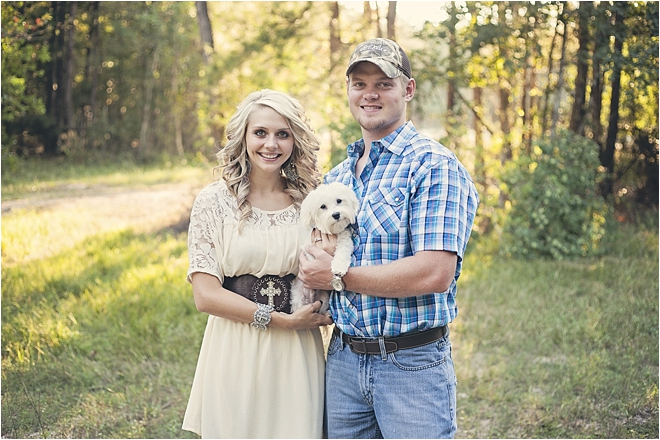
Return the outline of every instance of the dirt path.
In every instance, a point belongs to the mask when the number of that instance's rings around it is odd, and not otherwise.
[[[62,195],[36,195],[32,197],[2,202],[2,215],[4,219],[17,211],[28,210],[37,210],[42,216],[48,212],[65,211],[77,212],[88,211],[103,221],[101,231],[129,227],[142,231],[148,231],[171,227],[179,231],[186,227],[190,210],[195,196],[200,189],[190,183],[182,182],[132,188],[121,187],[116,188],[99,185],[90,185],[70,186],[59,190]]]
[[[11,266],[54,255],[92,236],[131,228],[136,233],[148,233],[163,230],[178,232],[187,231],[190,211],[196,195],[201,189],[199,181],[150,185],[113,187],[104,185],[84,185],[61,187],[47,193],[38,193],[26,198],[2,202],[2,265]]]

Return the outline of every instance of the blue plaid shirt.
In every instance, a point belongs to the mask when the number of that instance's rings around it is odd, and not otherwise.
[[[441,250],[457,253],[458,260],[453,282],[447,291],[407,298],[388,298],[358,294],[348,291],[331,294],[330,304],[334,321],[338,328],[349,335],[363,337],[392,337],[412,331],[421,331],[446,325],[457,316],[456,295],[456,282],[460,275],[463,257],[472,227],[479,199],[470,175],[452,152],[437,142],[418,133],[411,121],[384,138],[372,143],[368,161],[359,178],[355,176],[355,164],[364,151],[364,143],[362,139],[348,146],[348,157],[325,176],[326,183],[338,181],[352,188],[360,201],[353,259],[353,265],[362,266],[386,264],[422,251]]]

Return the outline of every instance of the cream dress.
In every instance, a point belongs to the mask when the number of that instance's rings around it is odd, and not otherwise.
[[[182,429],[194,432],[204,438],[322,438],[325,364],[322,339],[319,329],[294,331],[272,328],[262,331],[245,324],[209,315]],[[197,197],[192,208],[188,242],[190,263],[187,280],[195,272],[207,273],[220,278],[249,274],[259,277],[267,274],[283,276],[298,271],[298,257],[302,243],[309,239],[309,234],[297,225],[299,213],[293,205],[283,210],[268,212],[255,209],[239,235],[237,226],[238,214],[235,199],[229,192],[224,181],[220,180],[203,189]]]

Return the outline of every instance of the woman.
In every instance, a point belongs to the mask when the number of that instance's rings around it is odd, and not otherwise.
[[[298,101],[280,92],[263,90],[251,94],[241,103],[227,125],[227,144],[218,154],[223,178],[200,191],[192,208],[188,242],[190,263],[187,277],[192,286],[197,310],[209,314],[190,397],[182,427],[206,438],[318,438],[322,437],[325,362],[319,326],[332,324],[330,317],[317,313],[321,302],[304,306],[290,314],[289,296],[290,282],[298,270],[298,257],[301,245],[309,240],[309,234],[297,225],[301,200],[318,184],[320,176],[315,165],[319,142],[307,122],[304,110]]]

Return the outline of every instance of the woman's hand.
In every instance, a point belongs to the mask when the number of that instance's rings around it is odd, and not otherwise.
[[[272,318],[271,325],[291,330],[311,329],[332,324],[332,319],[328,315],[319,313],[318,312],[322,305],[322,301],[317,301],[311,304],[303,305],[291,314],[279,312],[272,312],[271,316]]]
[[[324,234],[316,228],[312,230],[311,237],[311,242],[317,247],[324,250],[324,251],[333,256],[336,248],[337,242],[337,236],[333,234]]]

